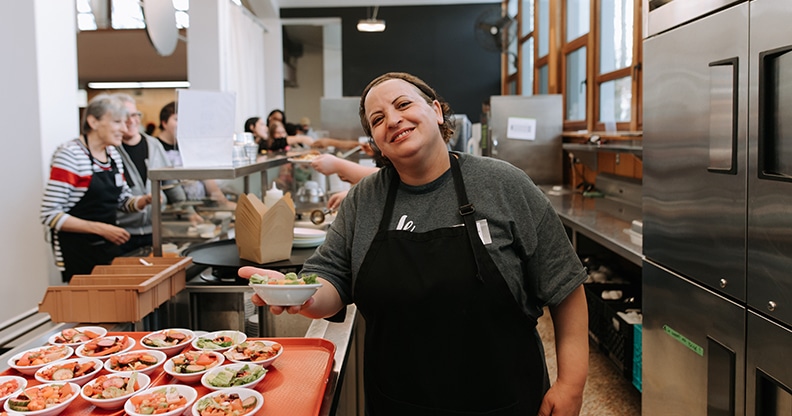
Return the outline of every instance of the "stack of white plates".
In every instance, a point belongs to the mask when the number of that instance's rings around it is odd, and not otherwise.
[[[294,227],[294,233],[293,248],[306,248],[319,246],[325,239],[326,235],[326,231],[313,228],[308,228]]]

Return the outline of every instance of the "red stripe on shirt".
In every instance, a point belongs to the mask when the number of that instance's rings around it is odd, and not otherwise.
[[[68,170],[62,168],[56,167],[52,167],[50,175],[50,180],[52,180],[69,184],[77,188],[83,188],[87,189],[90,184],[92,176],[80,176]]]

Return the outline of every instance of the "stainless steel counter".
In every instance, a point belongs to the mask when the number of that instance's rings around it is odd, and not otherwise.
[[[580,194],[566,189],[557,190],[553,187],[542,187],[565,226],[573,231],[573,244],[576,244],[576,234],[579,233],[635,264],[640,266],[642,262],[642,246],[633,242],[632,238],[625,230],[631,228],[631,223],[615,217],[602,210],[597,208],[597,202],[602,199],[584,197]]]

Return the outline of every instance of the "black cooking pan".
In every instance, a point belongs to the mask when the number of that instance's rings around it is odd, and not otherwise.
[[[283,272],[295,272],[299,271],[307,258],[314,253],[315,248],[292,248],[291,259],[262,264],[249,261],[240,258],[235,239],[223,240],[205,243],[189,247],[183,251],[182,255],[192,257],[194,264],[207,266],[212,268],[212,276],[202,273],[201,278],[208,281],[233,282],[247,284],[247,280],[239,278],[237,273],[239,268],[243,266],[251,266],[276,270]]]

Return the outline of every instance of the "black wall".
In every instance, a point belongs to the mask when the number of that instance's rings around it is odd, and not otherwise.
[[[372,8],[360,7],[332,8],[303,8],[281,9],[281,18],[340,17],[342,21],[343,96],[359,96],[367,84],[376,77],[386,72],[398,71],[411,73],[423,79],[448,101],[455,114],[466,114],[473,123],[478,122],[481,109],[481,103],[493,95],[500,95],[500,54],[483,49],[475,40],[474,25],[477,17],[486,10],[499,7],[498,3],[464,5],[380,7],[376,16],[386,21],[387,29],[380,33],[362,33],[355,30],[358,20],[367,18]]]

